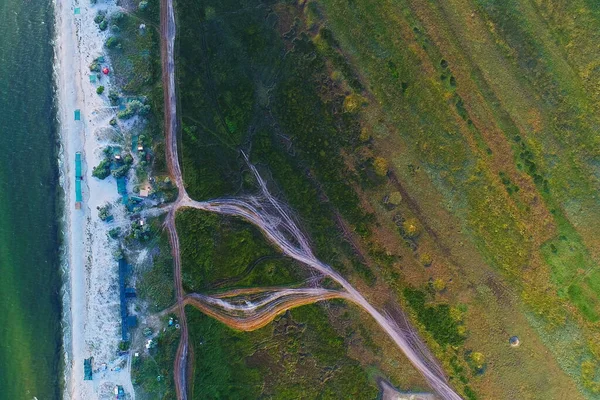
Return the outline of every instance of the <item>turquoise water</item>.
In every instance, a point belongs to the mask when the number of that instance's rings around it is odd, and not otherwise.
[[[60,394],[61,331],[60,326],[61,309],[60,296],[58,213],[59,205],[55,113],[53,98],[53,52],[51,41],[53,34],[53,10],[51,1],[33,0],[0,0],[0,399],[58,399]]]

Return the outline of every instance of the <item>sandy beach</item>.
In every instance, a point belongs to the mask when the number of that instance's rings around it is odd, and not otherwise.
[[[65,240],[67,285],[65,293],[65,399],[101,399],[114,398],[114,385],[122,385],[130,398],[134,398],[130,375],[130,361],[127,356],[118,356],[117,351],[121,336],[121,324],[119,310],[118,266],[114,256],[117,244],[106,235],[111,228],[128,223],[123,206],[118,205],[119,197],[114,178],[110,177],[102,181],[92,177],[92,169],[103,158],[102,148],[111,143],[104,133],[115,113],[106,96],[110,87],[110,76],[102,75],[100,83],[91,83],[89,77],[89,66],[96,57],[104,55],[103,45],[109,33],[99,31],[94,19],[99,8],[110,13],[119,9],[113,1],[104,1],[92,6],[88,0],[80,2],[68,0],[56,2],[57,33],[56,46],[60,128],[61,142],[63,185],[66,196],[65,207]],[[75,155],[81,151],[83,162],[82,202],[80,210],[75,208]],[[115,221],[109,224],[99,220],[97,207],[112,202]],[[84,381],[83,360],[93,356],[94,377],[92,381]],[[95,94],[98,84],[105,86],[105,95]],[[75,120],[75,110],[80,110],[81,120]]]

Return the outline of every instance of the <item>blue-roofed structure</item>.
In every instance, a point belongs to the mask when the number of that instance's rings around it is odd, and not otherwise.
[[[117,188],[118,192],[122,197],[122,204],[127,204],[129,199],[127,191],[127,182],[125,177],[121,177],[116,179],[117,183]]]
[[[75,157],[75,199],[76,203],[75,204],[75,208],[78,209],[81,207],[82,197],[82,190],[81,183],[83,179],[82,172],[82,165],[81,152],[76,152]]]
[[[129,329],[137,327],[137,317],[129,315],[127,308],[127,299],[130,298],[135,297],[135,289],[126,287],[126,279],[129,272],[129,266],[124,258],[120,258],[118,262],[119,268],[119,278],[120,300],[120,311],[122,322],[122,341],[129,341]]]

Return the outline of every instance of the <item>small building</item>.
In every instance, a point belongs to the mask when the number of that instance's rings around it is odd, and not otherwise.
[[[140,197],[144,197],[145,198],[149,196],[151,191],[151,187],[149,186],[144,187],[146,188],[141,188],[139,192]]]

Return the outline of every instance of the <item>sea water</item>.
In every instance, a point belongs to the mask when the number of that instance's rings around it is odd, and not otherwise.
[[[61,350],[61,313],[59,253],[60,242],[59,235],[60,194],[58,190],[57,131],[53,76],[53,49],[54,23],[53,6],[51,0],[0,0],[0,399],[59,399],[62,377],[60,370]]]

